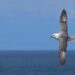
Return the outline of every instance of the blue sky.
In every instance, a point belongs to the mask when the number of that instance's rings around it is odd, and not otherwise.
[[[58,41],[55,40],[51,38],[50,37],[51,34],[59,31],[60,27],[59,19],[60,15],[61,12],[63,8],[66,9],[68,17],[68,21],[69,33],[73,35],[75,34],[75,0],[0,0],[0,50],[58,50],[59,46],[59,45]],[[73,42],[72,42],[68,44],[68,49],[70,50],[74,50],[75,48],[75,43]]]

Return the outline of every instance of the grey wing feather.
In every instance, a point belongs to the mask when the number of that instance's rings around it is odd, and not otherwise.
[[[61,64],[65,64],[66,56],[66,52],[67,44],[67,40],[65,38],[61,38],[59,41],[60,45],[59,43],[59,54],[60,62]],[[64,53],[64,54],[63,55],[63,53]]]
[[[60,38],[59,43],[59,50],[61,51],[65,51],[66,53],[67,44],[67,40],[64,38]]]
[[[68,30],[67,23],[67,14],[65,10],[63,9],[60,17],[61,29],[61,31],[65,32],[66,34]],[[64,19],[65,19],[65,20],[64,21]]]
[[[67,33],[68,33],[68,28],[66,23],[61,23],[61,31]]]

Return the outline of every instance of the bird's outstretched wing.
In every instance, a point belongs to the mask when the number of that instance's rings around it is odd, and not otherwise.
[[[60,30],[65,33],[68,33],[67,20],[67,15],[65,10],[63,8],[60,18]]]
[[[68,38],[66,37],[68,37],[68,33],[67,20],[67,15],[65,10],[63,10],[60,17],[60,25],[61,29],[60,27],[61,31],[61,38],[59,40],[59,53],[60,63],[63,64],[65,63],[66,58],[66,54],[67,42]]]
[[[64,38],[60,38],[59,43],[59,56],[60,62],[61,64],[65,64],[66,56],[66,52],[67,44],[67,40]]]

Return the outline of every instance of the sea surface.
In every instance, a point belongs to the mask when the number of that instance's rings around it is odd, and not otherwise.
[[[0,51],[0,75],[75,75],[75,51],[68,51],[67,54],[67,59],[65,65],[61,65],[59,62],[58,53],[57,51]]]

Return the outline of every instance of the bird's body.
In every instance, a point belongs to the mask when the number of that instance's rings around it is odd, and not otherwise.
[[[67,42],[70,41],[75,40],[75,36],[69,36],[68,33],[67,20],[67,15],[65,10],[63,8],[63,10],[60,17],[60,31],[61,32],[52,34],[51,38],[52,37],[58,40],[59,40],[59,54],[60,62],[61,64],[65,64],[66,58],[66,54]]]
[[[52,37],[56,39],[57,40],[59,40],[61,37],[62,39],[62,37],[61,33],[56,33],[52,34]],[[75,43],[75,36],[68,36],[68,40],[66,41],[74,41]]]

